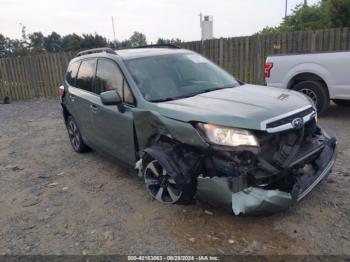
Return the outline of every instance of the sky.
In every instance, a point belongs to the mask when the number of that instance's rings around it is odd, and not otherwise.
[[[98,33],[113,41],[112,15],[114,18],[117,41],[129,38],[135,30],[145,34],[148,42],[154,42],[159,38],[178,38],[184,41],[194,41],[200,39],[199,13],[201,12],[205,15],[212,15],[214,19],[214,38],[252,35],[266,26],[276,26],[281,22],[284,15],[285,0],[96,0],[92,1],[88,0],[0,0],[0,34],[13,38],[21,38],[21,28],[20,23],[26,26],[27,33],[41,31],[46,35],[54,31],[62,35],[73,33],[81,34],[86,33]],[[297,5],[305,0],[288,0],[289,11]],[[319,0],[308,0],[308,4],[315,4]]]

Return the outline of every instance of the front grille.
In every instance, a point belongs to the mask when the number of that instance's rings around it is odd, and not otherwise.
[[[299,117],[300,118],[304,117],[314,112],[314,109],[311,107],[307,109],[300,112],[287,117],[267,124],[266,127],[269,128],[273,128],[287,124],[292,122],[294,119]]]
[[[318,133],[318,129],[315,118],[310,119],[310,121],[306,122],[302,129],[289,129],[274,133],[263,132],[259,132],[255,133],[259,143],[261,151],[261,156],[267,161],[271,163],[275,162],[275,157],[277,152],[281,156],[280,152],[284,146],[282,145],[288,144],[292,148],[298,138],[302,139],[301,146],[310,138],[314,135]],[[281,159],[280,163],[283,163],[285,159]],[[289,153],[285,154],[288,158]]]

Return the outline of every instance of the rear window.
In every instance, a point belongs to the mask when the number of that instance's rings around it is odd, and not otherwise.
[[[80,63],[80,61],[78,62],[74,62],[70,64],[67,70],[66,76],[66,80],[71,86],[75,86],[75,82],[76,78]]]
[[[95,75],[96,67],[96,60],[94,59],[89,59],[91,60],[86,60],[82,61],[79,70],[76,80],[76,87],[90,92],[94,92],[93,87],[93,83]]]

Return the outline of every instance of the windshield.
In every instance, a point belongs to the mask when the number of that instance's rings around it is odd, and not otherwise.
[[[139,58],[126,61],[126,65],[134,80],[145,99],[152,102],[157,102],[173,100],[191,96],[224,88],[231,88],[239,85],[238,81],[228,73],[207,59],[195,53],[185,53],[181,54],[166,55],[151,57]]]

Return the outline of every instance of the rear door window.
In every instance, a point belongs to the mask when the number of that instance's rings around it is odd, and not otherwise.
[[[96,60],[94,59],[88,59],[90,60],[85,60],[81,62],[78,73],[76,81],[76,87],[90,92],[94,92],[95,94],[94,85],[94,80],[96,68]]]
[[[66,80],[70,86],[75,86],[75,84],[76,78],[80,63],[80,61],[78,62],[74,62],[70,64],[67,70],[66,76]]]

